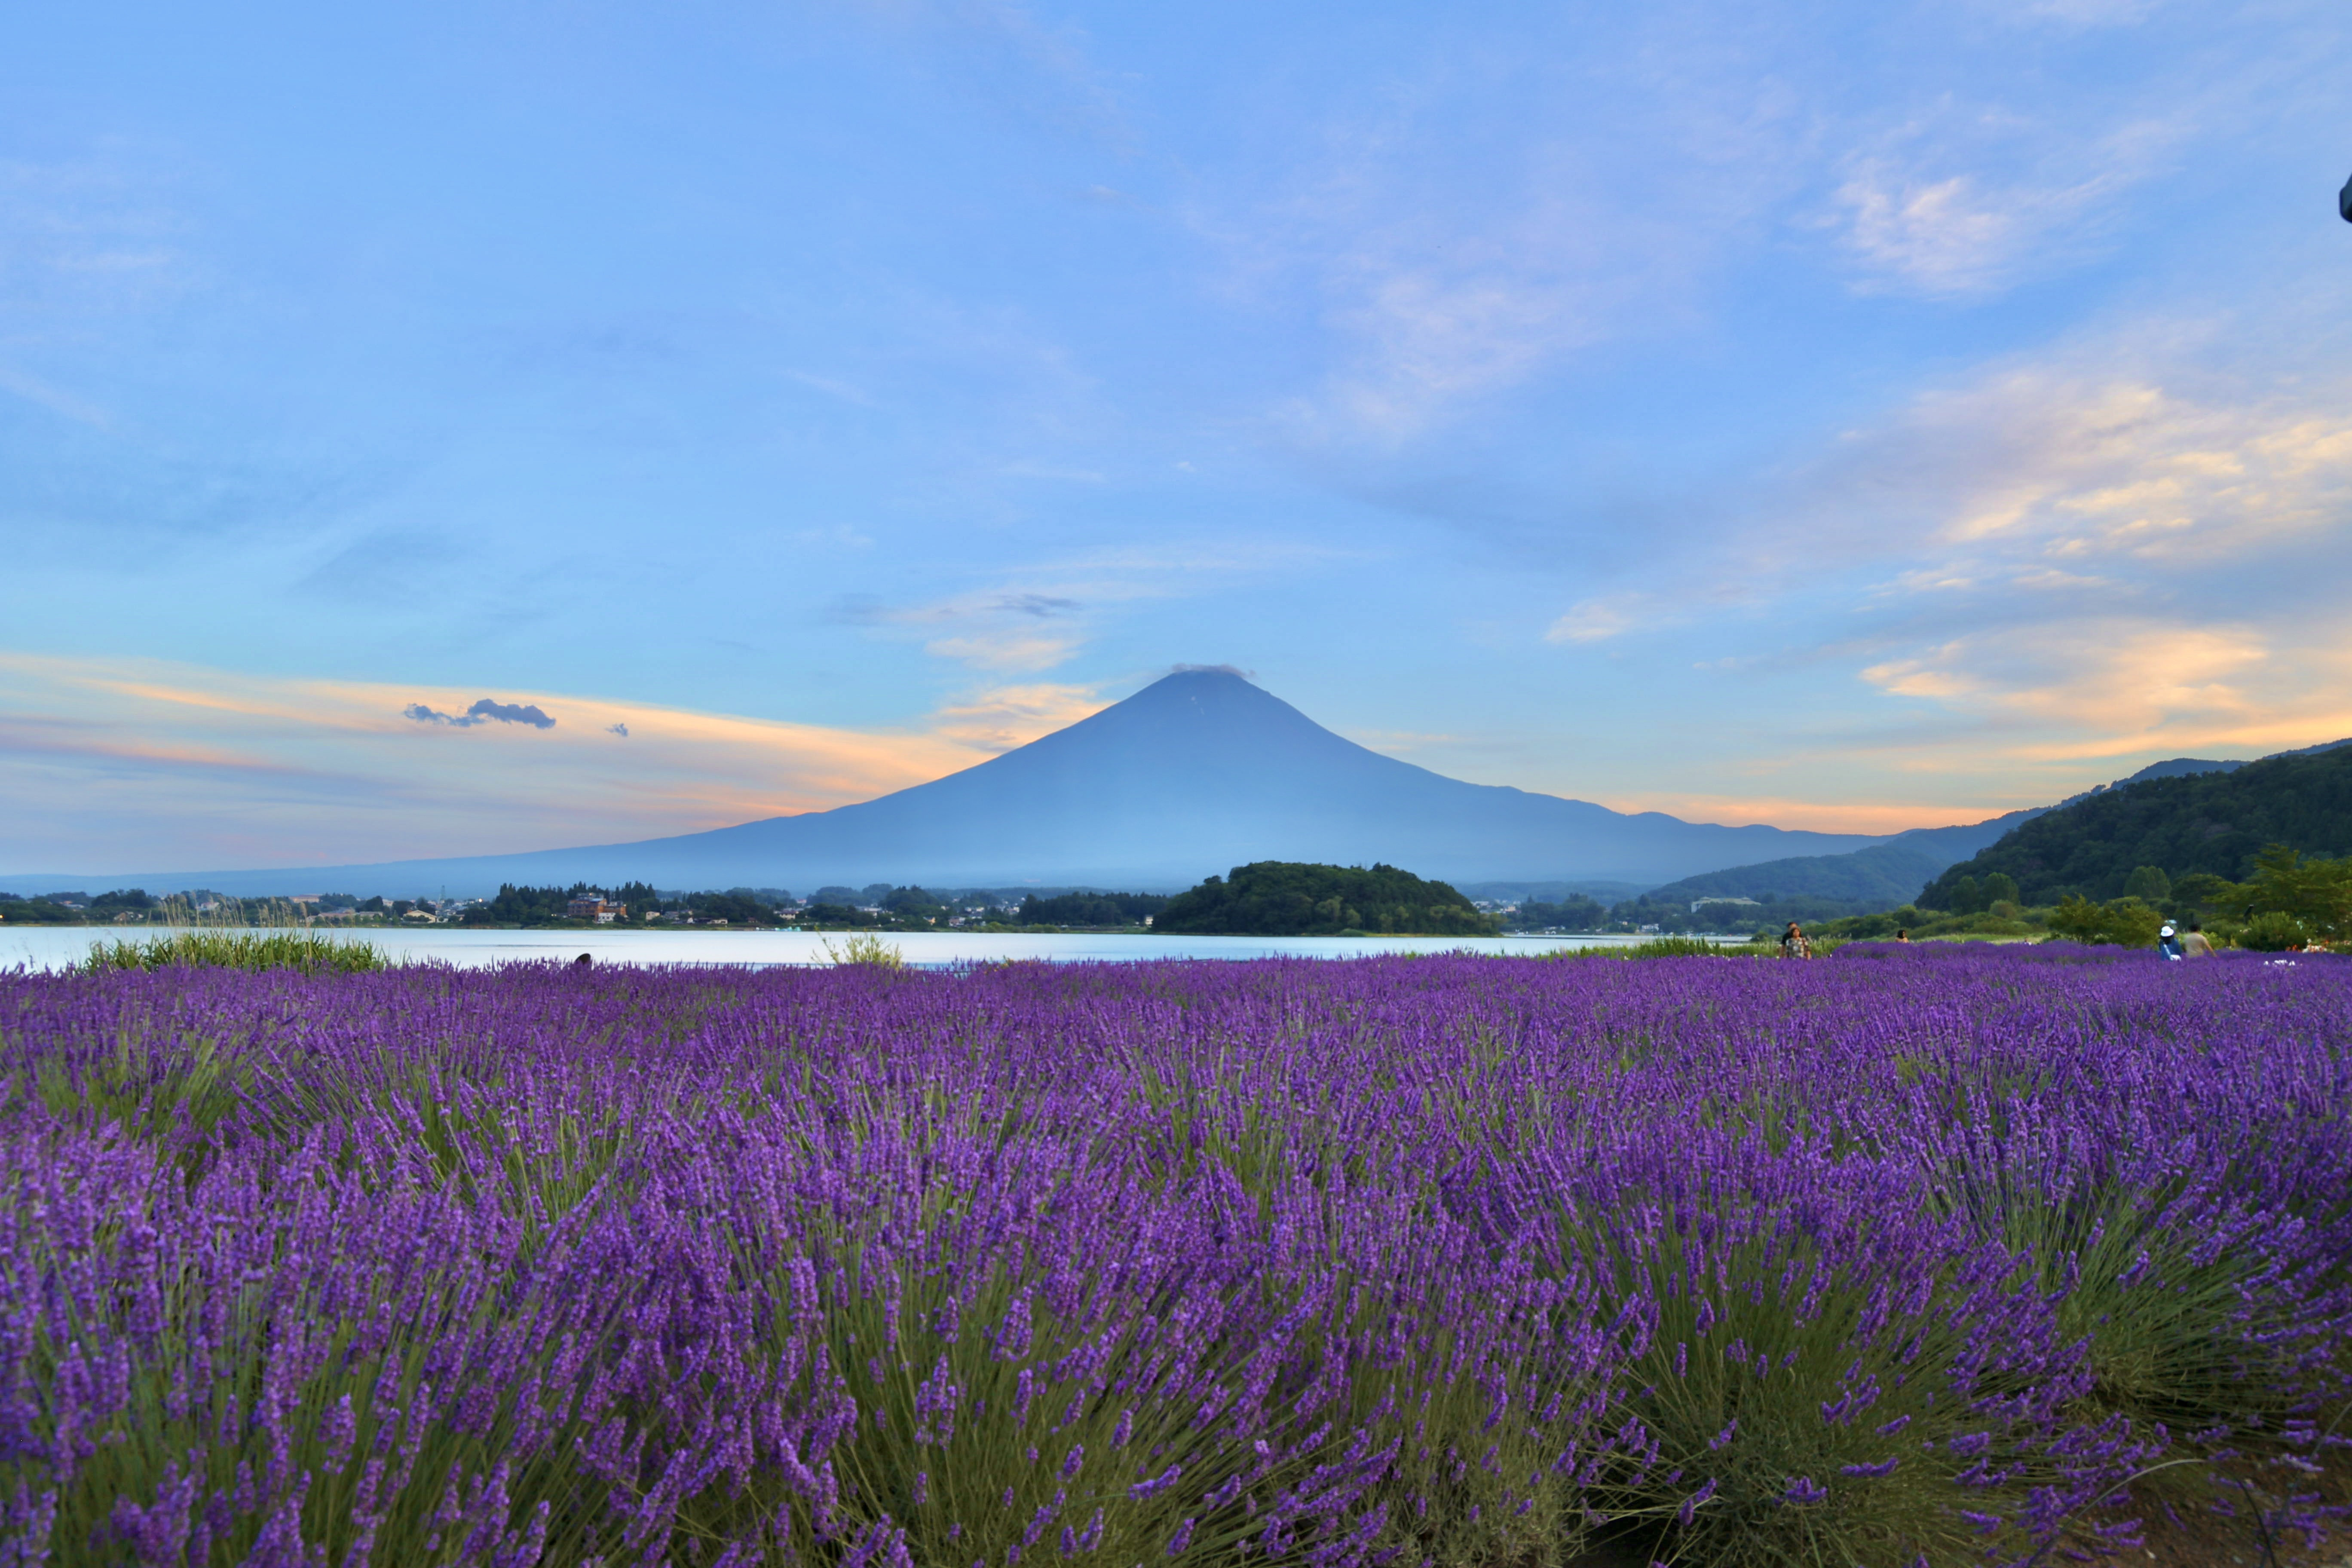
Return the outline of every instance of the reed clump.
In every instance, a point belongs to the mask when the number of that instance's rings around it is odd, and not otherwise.
[[[239,931],[213,928],[184,928],[160,935],[95,943],[82,969],[86,973],[137,970],[152,971],[182,966],[226,968],[248,971],[292,970],[306,973],[355,973],[378,972],[388,966],[383,953],[371,943],[343,941],[318,933],[289,930]]]

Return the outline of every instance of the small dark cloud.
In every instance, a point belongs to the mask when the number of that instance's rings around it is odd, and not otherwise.
[[[422,703],[415,703],[402,710],[403,716],[417,721],[460,727],[471,727],[493,721],[505,723],[518,723],[542,730],[554,727],[556,721],[535,705],[504,703],[486,698],[474,702],[462,716],[439,712]]]
[[[1216,673],[1233,676],[1255,682],[1255,672],[1231,664],[1202,664],[1181,663],[1170,667],[1168,674],[1194,673]]]
[[[616,722],[605,727],[606,732],[611,733],[625,739],[629,737],[629,731],[625,722]]]
[[[1002,596],[997,602],[997,608],[1038,618],[1048,618],[1077,613],[1084,606],[1074,599],[1034,594],[1023,594]]]
[[[886,606],[877,596],[862,594],[847,594],[837,596],[828,606],[825,613],[826,619],[836,624],[860,626],[876,624],[886,618]]]
[[[476,701],[467,710],[467,717],[478,721],[487,719],[510,723],[519,723],[543,730],[553,727],[556,721],[535,705],[522,705],[503,703],[486,698]]]

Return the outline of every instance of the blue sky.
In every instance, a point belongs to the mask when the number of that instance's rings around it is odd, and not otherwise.
[[[13,16],[0,89],[0,870],[226,866],[519,849],[644,836],[843,803],[967,764],[1120,698],[1179,662],[1232,663],[1342,733],[1451,774],[1712,820],[1874,830],[1982,817],[2179,754],[2248,755],[2352,734],[2352,235],[2333,206],[2352,162],[2352,16],[2339,4],[1950,0],[1934,5],[122,5],[96,1]],[[445,723],[487,699],[554,721]]]

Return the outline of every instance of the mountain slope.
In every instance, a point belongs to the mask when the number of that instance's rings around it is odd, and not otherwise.
[[[2152,763],[2118,781],[2071,797],[2058,807],[2023,808],[1980,823],[1907,831],[1864,850],[1759,863],[1702,874],[1650,890],[1646,897],[1664,903],[1685,902],[1706,896],[1842,899],[1862,907],[1857,913],[1893,910],[1921,896],[1924,888],[1948,868],[1994,845],[2011,830],[2051,811],[2150,781],[2234,771],[2247,764],[2238,760],[2173,758]],[[2331,749],[2321,746],[2283,755],[2305,755]]]
[[[1664,903],[1685,902],[1707,896],[1754,898],[1765,902],[1804,898],[1840,900],[1862,906],[1855,913],[1891,910],[1911,901],[1945,868],[1993,843],[2014,827],[2051,808],[2030,808],[1974,824],[1908,830],[1875,846],[1844,853],[1792,858],[1713,871],[1652,889],[1645,897]]]
[[[1656,902],[1685,903],[1706,897],[1747,898],[1768,903],[1803,898],[1839,900],[1867,907],[1862,913],[1897,907],[1910,900],[1950,861],[1947,858],[1914,846],[1890,843],[1841,855],[1791,858],[1687,878],[1649,891],[1645,898]]]
[[[2335,856],[2352,853],[2352,744],[2341,742],[2246,763],[2232,770],[2154,778],[2076,800],[2023,825],[1994,845],[1942,872],[1920,897],[1923,907],[1945,907],[1958,879],[2003,871],[2016,879],[2025,902],[2046,904],[2071,891],[2101,900],[2121,895],[2125,879],[2140,865],[2156,865],[2174,878],[2199,871],[2240,880],[2251,872],[2253,856],[2269,842],[2284,842],[2303,852]]]
[[[1355,745],[1236,675],[1193,670],[1171,675],[1088,719],[968,770],[857,805],[639,843],[501,856],[282,871],[157,873],[142,879],[149,888],[201,885],[236,895],[319,889],[488,893],[503,881],[547,884],[642,879],[667,888],[922,882],[933,886],[996,886],[1027,882],[1176,889],[1248,861],[1387,862],[1457,883],[1502,878],[1612,879],[1645,885],[1754,860],[1863,848],[1880,837],[1690,823],[1659,813],[1621,814],[1590,803],[1455,780]],[[47,877],[12,877],[0,886],[79,885]],[[142,878],[79,879],[123,884]]]

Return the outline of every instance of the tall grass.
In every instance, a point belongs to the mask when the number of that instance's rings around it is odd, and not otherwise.
[[[253,971],[285,969],[309,973],[375,972],[386,967],[385,958],[372,943],[339,941],[324,935],[289,930],[247,931],[186,927],[163,935],[95,942],[83,972],[156,970],[178,966],[219,967]]]
[[[871,933],[857,933],[848,937],[841,949],[836,950],[828,939],[821,942],[829,962],[837,966],[856,966],[893,970],[905,968],[905,958],[899,949]]]
[[[1557,949],[1543,955],[1548,958],[1601,959],[1621,960],[1703,956],[1742,957],[1764,956],[1778,952],[1774,948],[1751,942],[1723,943],[1698,937],[1667,935],[1632,944]],[[1817,940],[1815,952],[1822,951]]]

